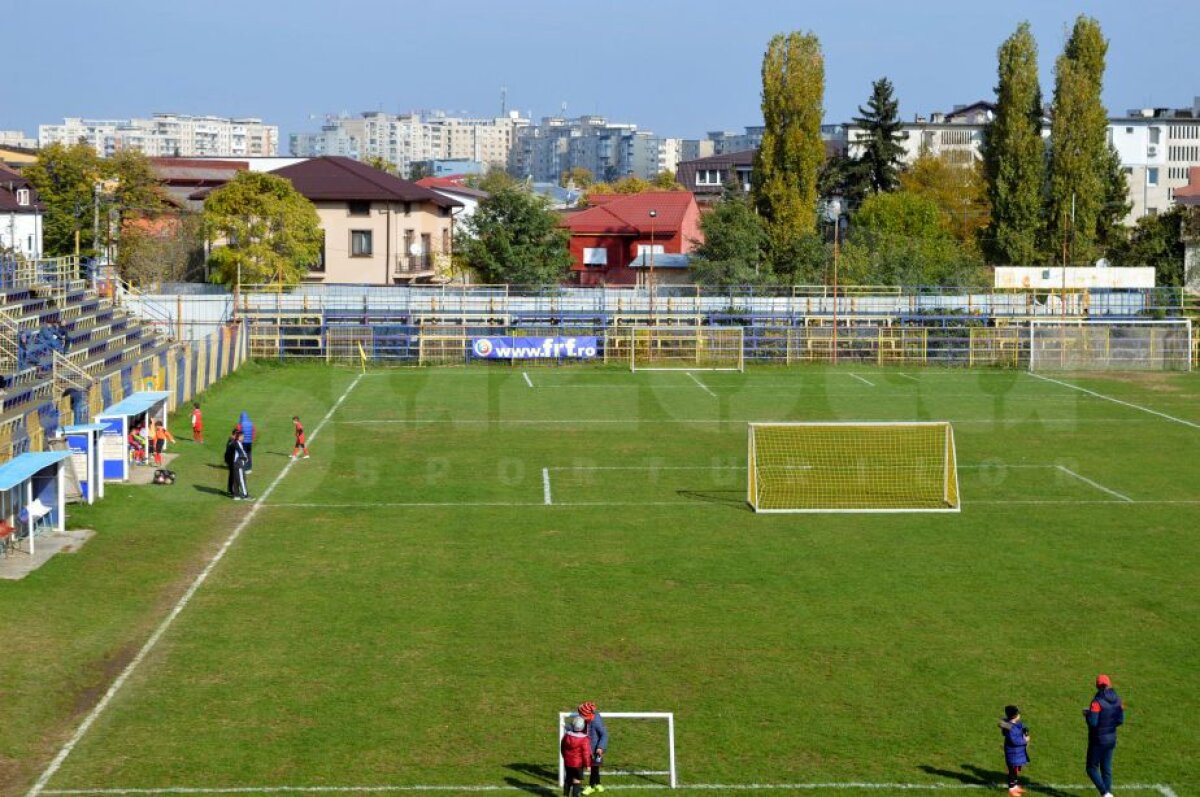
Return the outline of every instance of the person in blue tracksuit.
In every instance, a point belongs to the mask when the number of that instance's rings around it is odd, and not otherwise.
[[[247,412],[242,411],[237,427],[242,433],[242,445],[245,451],[246,459],[245,470],[246,474],[252,472],[253,462],[252,454],[253,446],[257,439],[255,425],[250,418]]]
[[[1125,716],[1125,704],[1112,687],[1111,679],[1105,673],[1096,677],[1096,692],[1089,706],[1083,712],[1088,729],[1088,741],[1085,771],[1102,797],[1112,797],[1112,762],[1117,740],[1117,728],[1123,724]]]
[[[608,747],[608,735],[603,719],[599,713],[594,702],[584,702],[577,708],[578,714],[587,722],[587,730],[592,754],[589,781],[589,785],[582,791],[582,795],[589,795],[595,792],[602,792],[606,790],[601,783],[601,768],[603,757]]]
[[[1003,738],[1003,746],[1008,779],[1008,793],[1014,797],[1019,797],[1025,792],[1018,783],[1021,769],[1029,763],[1027,748],[1030,736],[1028,729],[1021,720],[1020,712],[1017,706],[1008,704],[1005,708],[1005,717],[998,722]]]

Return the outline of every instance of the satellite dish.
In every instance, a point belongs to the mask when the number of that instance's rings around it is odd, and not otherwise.
[[[413,256],[420,256],[422,253],[422,245],[418,242],[413,242],[409,247],[409,254]]]

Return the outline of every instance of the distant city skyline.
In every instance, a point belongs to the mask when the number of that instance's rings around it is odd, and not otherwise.
[[[17,129],[35,137],[38,125],[60,123],[65,117],[130,118],[165,112],[258,118],[280,128],[280,147],[285,151],[289,134],[317,130],[327,115],[379,110],[398,114],[421,109],[481,117],[500,115],[502,87],[507,87],[507,107],[535,120],[559,114],[564,101],[568,117],[594,113],[669,137],[702,138],[708,130],[737,130],[759,123],[759,72],[762,52],[773,33],[811,29],[822,41],[826,62],[826,122],[846,122],[866,100],[872,80],[885,75],[894,81],[904,120],[994,96],[996,48],[1024,18],[1030,20],[1040,48],[1042,88],[1048,101],[1053,90],[1053,64],[1070,25],[1081,10],[1098,18],[1110,43],[1104,98],[1111,116],[1138,107],[1189,107],[1200,86],[1187,55],[1191,36],[1200,26],[1200,4],[1184,0],[1132,3],[1103,0],[1082,6],[1043,0],[1016,0],[979,7],[943,0],[926,0],[915,15],[909,3],[859,0],[811,10],[795,2],[750,0],[735,7],[680,0],[604,2],[602,15],[591,4],[536,0],[510,4],[460,0],[451,19],[439,5],[397,0],[360,0],[352,17],[331,17],[327,2],[266,0],[250,4],[215,0],[198,7],[127,0],[98,9],[86,0],[45,0],[8,9],[9,29],[43,45],[45,57],[15,58],[11,79],[0,85],[0,129]]]

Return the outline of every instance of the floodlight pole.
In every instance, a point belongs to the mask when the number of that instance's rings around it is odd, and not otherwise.
[[[650,242],[649,265],[649,277],[648,281],[649,295],[649,309],[652,322],[656,323],[656,286],[654,253],[655,220],[657,216],[657,209],[650,209],[648,214],[650,219]]]
[[[840,230],[840,218],[842,207],[842,201],[840,196],[834,196],[827,204],[827,216],[833,221],[833,258],[832,291],[833,306],[832,311],[832,363],[836,365],[838,361],[838,272],[840,248],[839,244]]]

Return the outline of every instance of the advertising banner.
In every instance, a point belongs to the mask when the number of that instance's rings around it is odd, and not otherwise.
[[[594,336],[566,337],[537,337],[481,336],[472,338],[471,356],[478,359],[524,360],[549,359],[592,359],[598,357],[598,338]]]

